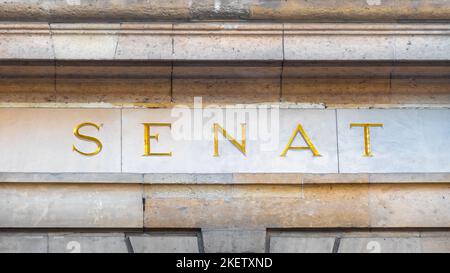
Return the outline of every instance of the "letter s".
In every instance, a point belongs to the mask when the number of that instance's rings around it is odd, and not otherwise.
[[[78,131],[83,127],[90,126],[95,127],[99,132],[101,125],[100,126],[96,124],[88,122],[84,123],[81,123],[75,127],[73,132],[75,136],[79,139],[92,142],[96,144],[97,145],[97,149],[93,152],[89,153],[83,152],[77,149],[75,145],[72,145],[72,150],[79,153],[80,154],[86,156],[93,156],[99,154],[103,147],[101,141],[96,138],[82,134]]]

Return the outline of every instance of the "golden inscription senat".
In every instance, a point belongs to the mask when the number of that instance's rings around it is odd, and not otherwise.
[[[171,124],[169,123],[142,123],[144,126],[144,152],[143,156],[172,156],[172,152],[162,153],[155,153],[151,152],[150,139],[155,139],[157,142],[159,138],[159,134],[150,135],[150,128],[153,127],[167,127],[171,128]]]
[[[368,157],[372,157],[373,155],[371,150],[370,133],[370,127],[383,127],[383,124],[379,123],[351,123],[350,126],[350,128],[357,127],[363,127],[364,129],[364,152],[363,156]]]
[[[285,148],[280,156],[284,158],[289,150],[310,150],[315,157],[321,157],[320,154],[301,124],[299,123],[293,133]],[[218,123],[213,123],[214,139],[214,152],[213,156],[218,157],[219,155],[218,136],[219,132],[228,140],[244,155],[246,155],[246,124],[242,122],[241,127],[242,142],[240,143],[233,137],[222,127]],[[91,122],[87,122],[76,125],[73,132],[78,139],[95,143],[97,146],[96,150],[92,152],[82,152],[74,145],[72,145],[72,150],[84,156],[93,156],[99,154],[103,147],[102,142],[98,139],[94,137],[79,133],[81,128],[89,126],[96,128],[99,132],[101,126]],[[159,153],[151,152],[150,140],[152,139],[159,140],[159,134],[152,135],[150,132],[151,127],[167,127],[171,130],[171,123],[142,123],[144,127],[144,152],[143,156],[172,156],[172,152]],[[373,127],[383,127],[383,123],[350,123],[350,128],[357,127],[363,127],[364,131],[364,152],[363,156],[369,157],[373,156],[371,149],[370,128]],[[307,146],[291,146],[298,134],[300,134]]]
[[[92,142],[96,144],[97,145],[97,149],[93,152],[89,153],[87,152],[83,152],[78,149],[77,149],[75,145],[72,145],[72,150],[82,155],[87,156],[94,156],[98,154],[99,154],[103,147],[101,141],[94,137],[89,136],[82,134],[79,132],[81,128],[88,126],[94,127],[95,128],[99,131],[101,126],[94,123],[89,122],[85,122],[80,124],[76,126],[75,127],[73,132],[75,136],[79,139]]]
[[[238,143],[235,138],[234,138],[228,134],[226,130],[222,128],[219,124],[215,123],[213,124],[214,136],[214,152],[213,156],[217,157],[219,156],[218,147],[218,131],[220,131],[223,136],[227,139],[244,155],[246,155],[246,136],[245,125],[247,124],[243,123],[241,125],[242,139],[241,143]]]
[[[321,157],[321,156],[306,133],[301,124],[299,123],[297,126],[284,150],[280,156],[285,157],[289,149],[290,150],[310,150],[313,154],[313,156]],[[300,134],[304,140],[306,142],[307,146],[291,146],[295,138],[298,134]]]

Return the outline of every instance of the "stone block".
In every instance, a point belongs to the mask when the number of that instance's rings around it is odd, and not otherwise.
[[[266,233],[265,229],[202,229],[202,234],[205,251],[207,253],[261,253],[265,252]]]
[[[250,229],[261,228],[342,227],[368,227],[369,223],[368,206],[368,186],[362,184],[342,185],[337,185],[199,185],[145,185],[146,204],[144,224],[147,228],[213,228]]]
[[[172,24],[168,23],[154,23],[150,24],[140,23],[122,23],[120,26],[120,32],[116,49],[114,59],[119,60],[168,60],[172,59],[173,46],[172,39]]]
[[[398,227],[410,228],[417,227],[446,227],[450,225],[450,216],[448,212],[450,209],[450,189],[447,184],[404,184],[400,185],[388,184],[382,185],[370,185],[369,198],[370,222],[371,227],[387,227],[391,228]]]
[[[4,209],[0,210],[1,228],[142,228],[142,188],[138,185],[124,185],[116,184],[112,185],[88,184],[79,185],[73,184],[0,184],[0,206]]]
[[[422,33],[418,33],[409,35],[404,35],[395,39],[395,60],[401,61],[414,59],[419,60],[425,60],[427,61],[436,60],[449,61],[450,43],[450,35],[435,35],[431,36],[429,35],[434,30],[428,29],[424,29]],[[448,25],[441,25],[442,30],[448,30]],[[439,24],[436,28],[434,31],[438,30]]]
[[[315,26],[310,24],[289,24],[284,24],[284,55],[286,60],[297,60],[301,61],[314,60],[392,60],[395,56],[394,48],[395,44],[394,38],[388,33],[384,34],[378,33],[378,35],[365,35],[374,27],[373,24],[358,24],[358,26],[345,24],[336,24],[330,25],[324,24]],[[323,35],[328,29],[340,30],[339,35]]]
[[[47,253],[47,243],[48,239],[46,235],[35,235],[25,233],[21,234],[0,234],[0,253]]]
[[[319,237],[321,238],[307,237],[270,236],[270,252],[273,253],[332,253],[334,244],[336,239],[335,237]]]
[[[115,56],[117,48],[120,28],[120,24],[78,24],[56,23],[51,23],[50,26],[55,54],[55,60],[113,60]]]
[[[372,238],[343,238],[341,239],[338,252],[345,253],[420,253],[421,249],[420,238],[398,238],[392,237],[388,238],[378,237]]]
[[[51,234],[49,237],[49,252],[52,253],[128,253],[124,234],[104,233],[106,234],[92,234],[81,233],[77,234]]]
[[[422,252],[427,253],[450,253],[450,234],[445,234],[448,236],[444,237],[434,237],[436,236],[430,237],[423,237],[421,238],[422,248]]]
[[[205,23],[189,24],[181,23],[179,24],[174,24],[174,52],[173,57],[177,60],[263,60],[283,60],[282,43],[282,24],[260,24],[252,25],[236,23]]]
[[[21,59],[28,60],[50,60],[54,59],[54,56],[52,48],[52,41],[49,26],[47,23],[28,23],[24,24],[12,23],[0,23],[0,59],[5,59],[14,60]]]
[[[144,235],[140,236],[131,236],[129,237],[134,253],[200,253],[199,247],[198,238],[197,236],[177,235]]]

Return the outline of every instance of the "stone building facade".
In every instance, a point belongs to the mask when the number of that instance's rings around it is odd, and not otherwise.
[[[99,1],[87,0],[0,1],[0,252],[450,252],[450,0],[347,0],[343,1],[265,0],[172,0],[168,1],[118,0]],[[180,116],[195,135],[173,136],[180,130]],[[225,118],[211,123],[211,113]],[[259,127],[263,124],[273,124],[265,131]],[[230,118],[226,109],[236,109]],[[197,139],[195,123],[201,133]],[[232,121],[228,128],[224,120]]]

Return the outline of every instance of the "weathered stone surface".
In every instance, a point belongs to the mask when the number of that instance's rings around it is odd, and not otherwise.
[[[6,23],[0,23],[0,59],[10,59],[48,60],[54,59],[54,55],[52,47],[53,44],[50,33],[49,25],[45,23],[28,23],[24,24]]]
[[[51,23],[50,27],[52,35],[52,39],[55,52],[55,58],[59,60],[113,60],[115,56],[118,42],[119,24],[79,24],[75,25],[60,23]]]
[[[412,173],[408,174],[394,173],[390,173],[386,174],[368,174],[370,183],[450,183],[450,173]]]
[[[206,229],[202,229],[202,234],[205,251],[207,253],[261,253],[265,252],[265,247],[266,233],[265,229]]]
[[[447,237],[434,237],[436,236],[425,237],[421,238],[422,250],[422,252],[427,253],[450,253],[450,238],[447,233]]]
[[[47,235],[36,235],[23,233],[21,234],[0,234],[0,253],[47,253]]]
[[[323,35],[313,35],[313,33],[307,33],[310,35],[297,35],[305,31],[305,25],[289,24],[285,24],[284,51],[285,53],[284,58],[287,60],[347,60],[391,60],[395,58],[394,51],[394,38],[390,35],[360,35],[363,33],[355,34],[342,34],[337,36]],[[340,25],[345,29],[346,25]],[[308,28],[306,31],[310,31]]]
[[[282,24],[258,24],[220,23],[182,24],[174,24],[174,51],[173,58],[179,60],[264,60],[268,61],[273,60],[283,60]]]
[[[146,228],[169,228],[173,227],[194,228],[230,228],[251,229],[264,227],[269,228],[334,227],[367,227],[369,223],[368,206],[368,185],[306,185],[302,186],[296,185],[145,185],[146,204],[144,224]]]
[[[415,184],[397,185],[386,185],[371,185],[369,193],[370,225],[372,227],[446,227],[450,225],[450,216],[448,212],[450,209],[450,187],[446,184],[432,184],[428,185],[424,184],[419,185]]]
[[[384,238],[377,237],[373,238],[342,238],[340,242],[339,248],[339,252],[346,253],[412,253],[416,253],[421,252],[420,238],[413,237],[411,238],[397,238],[393,237],[389,238]]]
[[[436,62],[432,65],[426,62],[416,64],[400,63],[395,64],[392,70],[392,74],[390,83],[391,95],[390,103],[423,103],[448,104],[450,101],[450,66],[445,62]],[[432,49],[423,49],[426,51],[430,51]]]
[[[421,35],[415,34],[395,39],[395,60],[407,60],[412,58],[424,60],[448,60],[450,56],[450,40],[448,35],[436,36],[429,36],[426,32]],[[448,25],[442,25],[445,30],[446,28],[447,34],[449,29]],[[430,33],[433,30],[429,30]]]
[[[150,235],[144,235],[140,236],[131,236],[129,237],[134,253],[200,253],[198,239],[196,236],[168,235]]]
[[[336,239],[335,237],[322,237],[318,238],[310,237],[299,237],[277,236],[271,236],[270,241],[270,252],[273,253],[331,253]]]
[[[104,173],[8,173],[2,172],[4,173],[0,173],[0,182],[13,183],[132,183],[134,184],[143,182],[143,174],[132,174]]]
[[[0,61],[0,102],[5,103],[21,103],[26,102],[30,103],[55,102],[55,78],[55,69],[53,61]],[[0,49],[2,46],[0,43]]]
[[[120,26],[120,33],[114,58],[118,60],[168,60],[172,59],[173,48],[172,39],[172,24],[168,23],[155,23],[151,24],[131,23],[122,23]]]
[[[390,73],[392,69],[390,64],[384,63],[373,64],[353,62],[288,62],[283,65],[282,86],[282,95],[281,99],[284,101],[300,101],[305,102],[346,104],[353,103],[389,103],[390,99]]]
[[[402,24],[395,27],[391,24],[360,23],[362,24],[284,24],[284,60],[291,60],[305,61],[320,60],[372,60],[376,61],[385,60],[448,60],[448,53],[450,45],[450,40],[448,36],[449,26],[444,24]],[[339,30],[338,35],[334,35],[330,29]],[[428,36],[432,33],[440,33],[443,35]]]
[[[125,241],[125,237],[124,234],[107,233],[103,234],[96,234],[76,233],[74,234],[54,234],[49,236],[49,252],[52,253],[127,253],[128,251]]]
[[[63,185],[59,184],[0,184],[0,219],[0,227],[5,228],[109,228],[137,228],[142,227],[142,188],[138,185],[123,185],[117,184],[113,185],[87,184],[81,185],[67,184]]]
[[[175,103],[192,104],[194,97],[202,97],[203,103],[211,103],[215,104],[243,102],[247,103],[280,101],[280,87],[281,62],[230,62],[212,62],[174,63],[173,74],[173,100]]]
[[[356,183],[369,183],[369,174],[313,174],[303,173],[299,174],[295,173],[263,173],[259,174],[245,173],[234,173],[233,176],[233,183],[238,184],[309,184],[327,184]]]
[[[119,103],[117,102],[136,103],[142,103],[158,105],[171,102],[171,65],[167,62],[145,62],[115,61],[80,62],[73,61],[65,62],[57,62],[56,69],[56,98],[57,102],[82,102],[80,103],[104,102]]]

